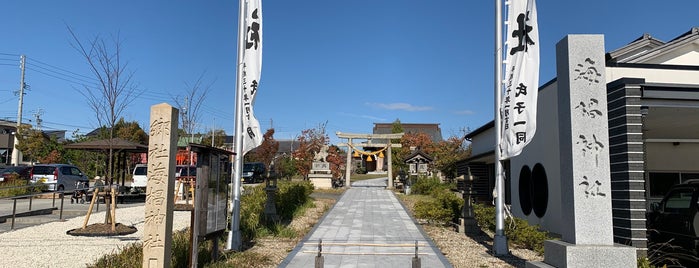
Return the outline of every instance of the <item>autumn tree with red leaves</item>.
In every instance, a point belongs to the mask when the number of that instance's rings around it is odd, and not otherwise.
[[[403,162],[407,156],[411,153],[410,148],[413,147],[433,157],[434,161],[432,165],[435,169],[440,171],[446,177],[449,179],[456,177],[456,162],[469,156],[471,151],[463,146],[464,138],[455,136],[451,137],[446,140],[435,143],[431,140],[430,136],[424,133],[406,133],[401,139],[402,148],[394,151],[394,161],[398,161]]]
[[[442,172],[443,175],[449,179],[456,177],[457,172],[455,163],[460,160],[464,159],[470,155],[470,151],[463,146],[465,138],[463,136],[459,137],[454,136],[444,141],[441,141],[434,146],[434,151],[430,155],[434,157],[434,167]]]
[[[326,161],[330,163],[330,167],[333,178],[341,178],[344,173],[346,162],[346,152],[341,149],[335,145],[331,145],[328,150],[328,155]]]
[[[246,155],[246,162],[263,162],[270,172],[270,165],[275,156],[278,151],[279,147],[279,142],[276,141],[273,136],[275,132],[274,128],[272,128],[267,130],[263,136],[263,140],[260,146],[256,147],[253,151]]]
[[[316,128],[303,130],[301,134],[297,139],[299,145],[296,150],[292,154],[297,170],[306,180],[310,171],[315,154],[321,150],[322,146],[329,144],[329,138],[325,131],[327,123],[328,122],[321,124]]]

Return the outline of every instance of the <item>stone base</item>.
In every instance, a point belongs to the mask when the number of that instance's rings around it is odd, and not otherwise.
[[[556,240],[546,240],[544,244],[545,251],[544,262],[527,262],[525,267],[567,267],[571,268],[578,267],[628,267],[630,268],[637,267],[636,252],[636,248],[618,244],[610,245],[578,245]]]
[[[472,234],[479,234],[481,231],[480,227],[477,225],[477,221],[473,218],[460,218],[459,221],[458,231],[459,233]]]
[[[330,174],[309,174],[309,179],[314,186],[315,189],[332,189],[332,175]]]

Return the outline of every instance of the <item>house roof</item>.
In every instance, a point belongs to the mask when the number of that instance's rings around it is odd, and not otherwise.
[[[688,53],[688,49],[692,49],[696,52],[699,45],[699,27],[693,27],[688,31],[681,35],[667,42],[661,41],[652,37],[648,34],[646,34],[623,47],[610,52],[606,54],[607,63],[654,64],[668,64],[667,62]],[[694,44],[694,46],[686,46],[689,44]]]
[[[433,161],[433,157],[420,150],[414,150],[410,155],[406,156],[404,162],[407,163],[421,162],[425,161],[429,163],[429,162]]]
[[[438,123],[401,123],[402,129],[403,127],[403,132],[407,134],[412,133],[424,133],[430,136],[433,142],[438,142],[443,141],[442,133]],[[393,123],[374,123],[373,134],[392,134]]]
[[[481,133],[489,129],[494,127],[494,120],[491,121],[473,131],[470,132],[465,135],[465,139],[468,140],[472,139],[472,138]]]
[[[278,142],[279,146],[277,153],[277,154],[286,153],[288,154],[291,153],[298,148],[299,144],[299,142],[294,140],[289,139],[286,139],[282,140],[275,140]]]
[[[109,149],[110,143],[114,150],[117,150],[140,153],[147,152],[148,150],[148,146],[118,138],[115,138],[110,140],[108,139],[87,141],[83,142],[69,144],[64,146],[64,148],[69,149],[83,150],[94,151],[101,151]]]

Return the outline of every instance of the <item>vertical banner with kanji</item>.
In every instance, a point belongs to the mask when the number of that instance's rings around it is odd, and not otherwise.
[[[506,49],[505,92],[501,105],[502,133],[500,143],[500,161],[520,154],[523,149],[532,139],[536,130],[536,122],[537,100],[539,73],[539,38],[535,0],[509,0]]]
[[[262,134],[260,128],[259,122],[254,115],[253,108],[261,74],[262,60],[262,21],[261,0],[249,0],[245,14],[245,38],[243,64],[243,92],[242,96],[243,108],[242,120],[243,124],[242,133],[237,133],[243,136],[243,155],[262,143]]]

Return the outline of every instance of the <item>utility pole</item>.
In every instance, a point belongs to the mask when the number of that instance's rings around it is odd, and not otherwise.
[[[18,140],[17,135],[20,135],[19,130],[21,125],[22,117],[22,113],[24,90],[26,85],[24,81],[25,73],[25,65],[26,59],[25,55],[20,55],[20,66],[21,72],[20,83],[19,96],[18,113],[15,133],[13,147],[11,163],[14,166],[18,165],[21,157],[21,152],[17,148]]]

